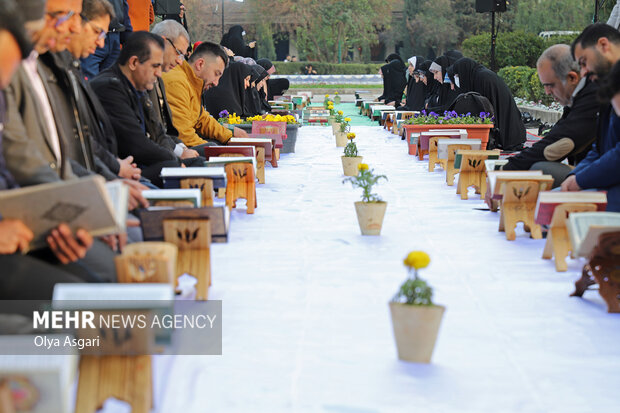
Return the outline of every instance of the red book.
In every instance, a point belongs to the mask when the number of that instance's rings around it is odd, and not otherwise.
[[[544,191],[539,193],[535,215],[535,222],[540,225],[550,225],[553,215],[555,209],[558,205],[570,203],[589,204],[595,204],[598,211],[605,211],[607,203],[607,193],[604,191],[578,191],[574,192],[552,191]]]

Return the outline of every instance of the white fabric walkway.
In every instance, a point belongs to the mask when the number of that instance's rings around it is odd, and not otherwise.
[[[475,209],[485,206],[471,190],[470,201],[461,201],[454,188],[445,186],[443,172],[427,173],[427,163],[408,155],[404,141],[376,127],[353,127],[361,153],[369,165],[390,179],[375,189],[389,203],[381,237],[360,236],[353,205],[362,191],[341,183],[340,147],[336,149],[330,128],[305,127],[300,130],[296,153],[282,156],[279,169],[267,169],[267,184],[258,187],[258,208],[254,215],[246,215],[244,208],[234,212],[229,244],[214,244],[212,252],[213,284],[209,298],[223,300],[223,356],[156,358],[157,412],[314,412],[349,413],[402,412],[573,412],[618,411],[620,404],[620,315],[608,315],[597,292],[586,293],[585,299],[568,298],[583,262],[571,261],[568,273],[555,273],[553,263],[540,258],[545,240],[531,240],[519,227],[516,242],[507,242],[503,233],[497,233],[498,214]],[[435,286],[435,302],[448,306],[431,365],[416,365],[397,360],[387,303],[407,275],[402,260],[411,249],[424,249],[433,261],[421,274]]]

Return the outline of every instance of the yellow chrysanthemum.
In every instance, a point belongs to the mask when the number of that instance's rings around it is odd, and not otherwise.
[[[361,164],[358,164],[358,169],[359,171],[368,170],[369,168],[368,164],[363,163],[359,163]]]
[[[335,108],[331,105],[330,105],[326,108],[329,110],[333,110]]]
[[[326,93],[325,98],[329,98],[329,94],[327,94]]]
[[[346,117],[344,120],[344,121],[349,122],[351,121],[351,118],[350,117]]]
[[[356,137],[355,133],[351,132],[350,131],[347,135],[347,138],[351,140],[352,140]]]
[[[430,258],[428,254],[422,251],[411,251],[404,260],[405,266],[416,269],[416,270],[427,267],[430,262]]]
[[[340,115],[343,115],[343,111],[341,110],[340,109],[337,113]]]

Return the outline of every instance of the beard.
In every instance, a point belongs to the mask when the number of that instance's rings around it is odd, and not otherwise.
[[[612,62],[608,61],[602,54],[596,51],[596,55],[595,62],[593,66],[595,75],[601,78],[607,75],[611,69],[612,65]]]

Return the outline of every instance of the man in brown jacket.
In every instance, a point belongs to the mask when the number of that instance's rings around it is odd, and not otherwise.
[[[204,90],[217,85],[227,65],[228,58],[220,46],[209,42],[203,42],[198,46],[189,59],[162,76],[165,84],[167,98],[172,112],[174,127],[179,131],[179,137],[188,148],[208,143],[209,141],[219,144],[226,144],[232,136],[239,137],[247,137],[247,133],[243,130],[228,124],[229,128],[222,125],[202,107],[201,97]]]

